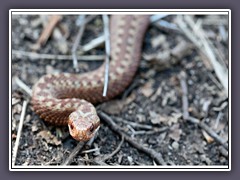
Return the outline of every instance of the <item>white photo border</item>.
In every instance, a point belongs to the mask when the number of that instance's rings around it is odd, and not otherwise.
[[[231,171],[231,10],[229,9],[10,9],[9,12],[9,170],[12,171]],[[229,131],[228,135],[229,147],[228,151],[229,155],[229,165],[215,166],[17,166],[12,164],[12,146],[11,129],[12,125],[11,108],[12,100],[11,96],[12,88],[12,48],[11,44],[12,40],[11,33],[12,35],[12,15],[21,15],[19,14],[29,15],[33,15],[46,14],[50,15],[55,14],[69,15],[90,14],[167,14],[176,15],[180,14],[209,15],[228,15],[228,24],[229,28],[228,30],[229,34],[228,36],[229,50],[228,48],[229,55],[228,86],[229,125]]]

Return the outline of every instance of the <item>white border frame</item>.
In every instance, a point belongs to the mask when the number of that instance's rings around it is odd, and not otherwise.
[[[9,170],[12,171],[117,171],[180,171],[231,171],[231,10],[229,9],[148,9],[85,9],[24,9],[10,9],[9,12]],[[12,77],[12,73],[11,69],[12,65],[11,42],[12,42],[11,35],[12,31],[11,27],[12,19],[12,15],[17,15],[24,14],[28,15],[49,14],[65,14],[69,15],[90,14],[156,14],[169,14],[173,15],[182,14],[199,14],[225,15],[229,15],[229,39],[229,73],[228,71],[229,79],[229,92],[229,136],[229,151],[228,149],[229,157],[229,166],[20,166],[12,165],[12,149],[11,142],[12,144],[11,135],[11,124],[12,120],[11,113],[11,108]]]

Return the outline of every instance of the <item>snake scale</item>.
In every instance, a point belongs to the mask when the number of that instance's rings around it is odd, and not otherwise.
[[[149,16],[145,15],[112,15],[110,22],[110,33],[111,55],[111,60],[109,66],[109,76],[108,91],[106,97],[102,96],[102,93],[104,81],[104,64],[97,69],[93,71],[81,74],[60,73],[58,74],[48,74],[40,78],[38,82],[33,86],[32,103],[34,111],[42,118],[49,123],[56,125],[68,125],[71,136],[78,141],[87,141],[94,135],[100,124],[100,120],[93,105],[94,104],[103,102],[113,98],[124,91],[126,87],[130,84],[137,70],[140,60],[142,43],[144,35],[149,23]]]

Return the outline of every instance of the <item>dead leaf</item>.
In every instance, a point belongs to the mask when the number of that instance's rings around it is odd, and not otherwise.
[[[146,120],[146,116],[142,114],[137,114],[136,117],[137,118],[139,122],[145,122]]]
[[[163,44],[166,40],[166,36],[161,34],[162,35],[160,35],[156,37],[152,38],[151,43],[152,47],[155,48]]]
[[[125,104],[125,101],[121,100],[113,100],[109,101],[101,105],[101,109],[107,113],[113,115],[120,114],[120,113],[122,110]]]
[[[40,131],[37,135],[38,136],[45,140],[46,142],[53,145],[57,145],[57,146],[61,144],[61,140],[60,142],[55,136],[50,133],[52,132],[45,130]]]
[[[149,113],[151,118],[151,122],[154,124],[158,124],[161,123],[171,126],[173,124],[177,123],[178,121],[182,116],[182,114],[180,113],[172,113],[172,115],[171,116],[161,115],[153,111],[150,111]]]
[[[170,128],[169,137],[176,141],[177,143],[179,141],[182,133],[182,130],[178,128],[181,126],[177,123],[178,124],[175,124]]]
[[[154,81],[151,81],[147,82],[144,86],[140,88],[140,92],[146,97],[150,97],[153,93],[154,91],[152,86],[153,86]]]
[[[163,117],[160,116],[162,115],[155,113],[157,112],[151,111],[149,111],[150,119],[152,124],[161,124],[159,123],[166,120],[162,119]]]
[[[130,94],[126,99],[126,104],[130,104],[132,102],[136,99],[136,94],[134,92]]]
[[[156,92],[152,95],[151,100],[152,102],[156,101],[159,96],[160,95],[162,91],[162,87],[160,86],[159,86]]]

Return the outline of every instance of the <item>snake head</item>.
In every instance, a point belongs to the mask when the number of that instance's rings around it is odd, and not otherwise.
[[[98,130],[100,126],[100,120],[97,114],[91,113],[84,113],[78,110],[73,112],[72,112],[69,117],[68,124],[70,134],[75,140],[80,141],[87,141],[91,139],[95,134]]]

